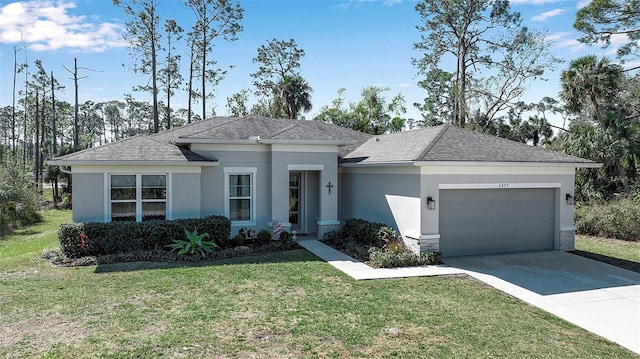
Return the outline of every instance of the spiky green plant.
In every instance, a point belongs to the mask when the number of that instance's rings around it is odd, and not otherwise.
[[[174,239],[172,244],[166,246],[173,251],[177,251],[178,255],[199,253],[201,256],[205,256],[205,253],[213,253],[218,247],[214,241],[206,241],[205,238],[209,237],[208,233],[197,234],[197,230],[190,232],[185,229],[186,240]]]

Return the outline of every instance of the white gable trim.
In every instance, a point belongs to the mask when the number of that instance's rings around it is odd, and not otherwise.
[[[492,166],[470,165],[468,166],[420,166],[420,173],[423,175],[449,175],[453,174],[466,175],[505,175],[509,174],[522,175],[551,174],[558,175],[575,175],[575,168],[570,166],[515,166]]]
[[[324,169],[324,165],[322,164],[311,165],[301,164],[289,164],[287,167],[288,171],[323,171]]]
[[[202,167],[217,166],[220,164],[216,161],[194,161],[190,162],[186,161],[149,161],[139,160],[133,161],[119,160],[97,161],[56,160],[48,160],[44,161],[49,165],[64,166],[70,166],[74,167],[85,166],[101,167],[110,166],[153,166],[176,167]]]
[[[227,144],[213,143],[195,143],[190,146],[190,150],[193,152],[206,151],[223,151],[246,152],[266,152],[270,151],[270,146],[263,144],[258,144],[254,141],[243,144],[231,143]]]
[[[272,144],[272,151],[277,152],[306,152],[329,153],[339,153],[338,146],[334,145],[312,144],[305,145],[289,144]]]
[[[346,167],[340,166],[338,169],[338,173],[342,173],[367,174],[407,174],[416,175],[420,174],[420,169],[414,166],[404,164],[404,166],[370,166],[358,167],[350,166]]]
[[[414,165],[425,167],[522,167],[548,167],[591,168],[598,168],[602,167],[602,163],[596,163],[592,162],[588,163],[576,162],[565,162],[567,163],[559,162],[492,162],[470,161],[413,161]]]
[[[538,188],[560,188],[562,183],[462,183],[460,184],[439,184],[439,189],[515,189]]]
[[[102,173],[125,174],[137,173],[146,174],[169,173],[173,172],[180,173],[201,173],[202,168],[199,166],[188,167],[184,166],[151,166],[147,165],[143,166],[122,165],[116,166],[102,166],[98,165],[86,166],[74,166],[72,168],[72,173]]]

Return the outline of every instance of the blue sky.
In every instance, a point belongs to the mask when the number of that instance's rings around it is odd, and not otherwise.
[[[216,89],[216,97],[207,107],[215,106],[218,115],[226,115],[226,97],[240,90],[252,88],[250,75],[258,66],[252,63],[258,47],[273,38],[284,40],[292,38],[307,53],[301,64],[301,73],[313,89],[312,101],[314,108],[306,117],[311,118],[334,99],[339,88],[345,87],[347,100],[356,100],[362,88],[369,85],[389,86],[388,99],[401,92],[406,98],[409,117],[420,118],[420,114],[413,106],[413,102],[422,102],[425,92],[417,86],[416,70],[410,60],[420,54],[411,49],[421,34],[415,28],[420,18],[414,8],[417,1],[397,0],[247,0],[240,2],[245,11],[242,23],[244,30],[238,34],[239,40],[229,43],[218,41],[212,55],[222,66],[235,65]],[[78,57],[78,65],[102,72],[81,71],[79,75],[88,77],[80,81],[80,101],[92,100],[96,102],[124,98],[124,93],[132,93],[136,99],[146,100],[151,97],[146,93],[132,92],[132,86],[146,83],[146,78],[138,77],[121,65],[132,61],[122,37],[126,17],[122,9],[113,6],[111,0],[31,1],[15,1],[0,0],[0,106],[11,105],[11,95],[14,46],[23,49],[18,52],[18,62],[41,60],[46,70],[51,71],[66,88],[58,97],[73,103],[73,82],[70,74],[62,67],[73,68],[73,57]],[[613,39],[613,47],[604,50],[596,46],[588,47],[575,41],[580,35],[572,27],[577,9],[589,1],[535,0],[512,0],[512,9],[521,13],[526,26],[542,30],[554,41],[552,52],[566,61],[557,71],[545,73],[549,81],[532,83],[523,100],[536,102],[545,96],[557,97],[559,72],[572,59],[587,54],[607,55],[613,58],[616,46],[625,39]],[[172,17],[186,30],[193,24],[192,14],[177,0],[159,0],[159,10],[162,21]],[[171,101],[177,107],[186,107],[184,94],[180,93]],[[187,62],[182,63],[183,74],[188,70]]]

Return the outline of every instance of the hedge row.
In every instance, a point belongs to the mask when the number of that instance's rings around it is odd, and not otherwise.
[[[96,256],[88,256],[72,258],[66,257],[60,250],[48,250],[42,253],[41,258],[48,259],[53,265],[71,267],[96,265],[140,261],[173,262],[177,261],[184,262],[192,262],[235,258],[249,255],[253,255],[300,248],[296,242],[292,241],[273,241],[251,248],[242,246],[238,247],[221,249],[211,253],[206,253],[202,256],[200,253],[179,255],[177,253],[164,250],[136,250]]]
[[[185,230],[191,231],[196,230],[200,233],[208,233],[212,239],[221,247],[226,247],[231,231],[231,222],[227,217],[214,215],[203,218],[195,218],[160,221],[131,222],[85,223],[69,223],[61,224],[58,235],[62,252],[69,258],[77,258],[87,256],[96,256],[140,250],[162,250],[175,239],[186,239]]]
[[[440,252],[428,252],[420,254],[419,256],[411,252],[406,251],[404,252],[391,251],[373,247],[369,248],[369,262],[374,266],[382,268],[405,267],[427,265],[434,265],[442,263],[442,257]]]

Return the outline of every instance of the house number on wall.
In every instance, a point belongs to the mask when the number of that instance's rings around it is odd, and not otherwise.
[[[508,188],[509,186],[509,184],[507,183],[500,183],[499,185],[498,183],[498,188]]]

